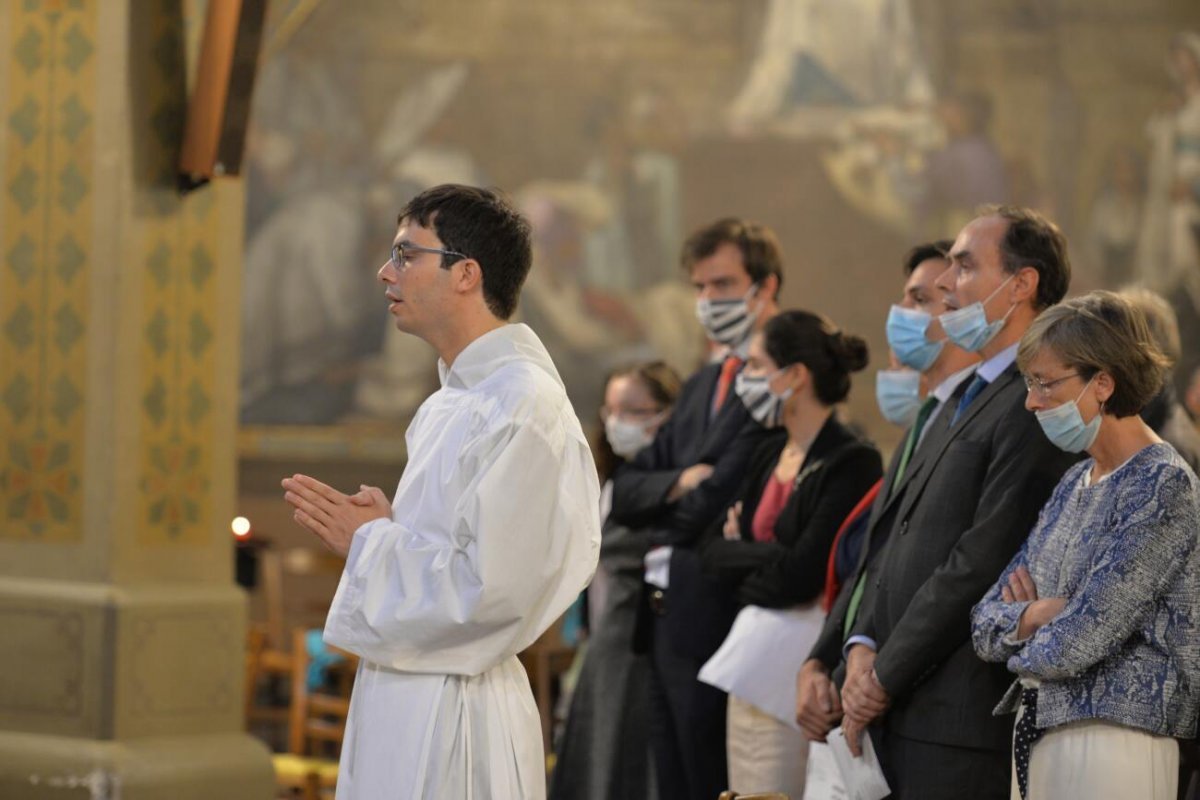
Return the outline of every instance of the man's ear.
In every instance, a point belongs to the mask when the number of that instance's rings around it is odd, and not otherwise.
[[[467,258],[459,261],[451,267],[454,278],[454,287],[456,291],[465,294],[482,288],[482,268],[476,260]]]
[[[779,277],[774,274],[769,274],[761,281],[762,292],[761,292],[763,299],[768,299],[774,301],[778,301],[779,282]]]
[[[1019,269],[1013,278],[1014,297],[1017,302],[1028,302],[1035,307],[1037,306],[1037,297],[1040,280],[1040,273],[1033,266],[1026,266]]]

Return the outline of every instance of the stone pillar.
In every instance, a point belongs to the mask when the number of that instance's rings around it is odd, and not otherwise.
[[[234,505],[237,360],[243,201],[241,182],[227,179],[182,198],[174,192],[174,167],[187,97],[187,40],[203,21],[200,5],[176,0],[0,0],[0,447],[0,798],[269,798],[273,779],[266,749],[242,732],[244,597],[232,580],[230,521]]]

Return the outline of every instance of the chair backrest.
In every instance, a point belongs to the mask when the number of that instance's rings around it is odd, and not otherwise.
[[[310,691],[308,685],[309,658],[306,642],[307,630],[300,628],[293,630],[292,645],[291,703],[289,719],[289,752],[299,755],[326,755],[336,757],[344,737],[354,673],[357,668],[357,657],[344,653],[345,661],[330,667],[334,674],[334,691]]]
[[[268,647],[284,650],[287,646],[285,637],[288,624],[288,615],[284,607],[285,585],[290,579],[300,579],[312,576],[326,576],[332,579],[341,574],[345,562],[331,553],[325,552],[314,547],[293,547],[280,550],[269,548],[262,549],[260,557],[260,574],[266,618],[266,630]],[[294,612],[291,624],[309,623],[307,608],[304,614],[305,619],[297,619]],[[323,611],[317,616],[324,617]]]

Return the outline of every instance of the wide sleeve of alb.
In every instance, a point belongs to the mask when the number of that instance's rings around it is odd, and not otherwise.
[[[462,479],[461,490],[439,499],[437,487],[455,483],[453,475],[427,474],[421,512],[412,516],[397,508],[393,516],[443,528],[435,535],[392,520],[375,520],[356,531],[340,584],[326,622],[325,640],[373,662],[400,670],[475,675],[527,647],[564,612],[593,575],[599,552],[598,480],[585,442],[563,423],[541,424],[526,419],[505,421],[442,462]]]

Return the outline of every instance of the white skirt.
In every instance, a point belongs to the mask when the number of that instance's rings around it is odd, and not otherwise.
[[[727,745],[729,788],[740,794],[768,792],[781,792],[793,798],[803,797],[807,765],[808,743],[802,733],[750,704],[730,694],[728,701],[727,726]]]
[[[1179,754],[1177,740],[1104,721],[1088,720],[1049,729],[1033,746],[1030,757],[1027,800],[1064,800],[1068,798],[1086,798],[1094,800],[1176,800]],[[1021,800],[1014,763],[1010,799]]]

